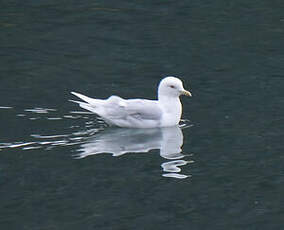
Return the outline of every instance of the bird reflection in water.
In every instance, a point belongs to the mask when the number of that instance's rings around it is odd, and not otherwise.
[[[137,129],[115,128],[106,129],[98,133],[86,142],[80,145],[76,158],[80,159],[92,155],[106,153],[110,153],[114,156],[120,156],[127,153],[144,153],[154,149],[160,149],[160,156],[168,160],[160,165],[165,173],[161,174],[165,177],[172,177],[182,179],[190,177],[190,175],[181,174],[181,167],[193,162],[191,161],[182,160],[186,155],[182,154],[183,136],[181,128],[177,126],[172,127],[148,129]]]

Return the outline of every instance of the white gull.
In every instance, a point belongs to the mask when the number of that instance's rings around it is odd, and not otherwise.
[[[190,92],[184,89],[182,81],[175,77],[170,76],[161,80],[158,87],[158,100],[138,99],[124,99],[118,96],[111,96],[107,99],[97,99],[91,98],[76,92],[70,92],[84,101],[78,101],[70,100],[73,102],[78,103],[80,107],[99,115],[108,124],[120,127],[135,128],[144,128],[167,127],[178,125],[182,112],[182,105],[179,96],[182,95],[191,96]]]

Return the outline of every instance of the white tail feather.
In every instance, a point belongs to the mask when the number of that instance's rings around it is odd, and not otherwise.
[[[78,97],[84,101],[88,103],[92,106],[96,106],[96,104],[98,104],[100,100],[98,99],[94,99],[86,96],[79,93],[73,92],[70,93]]]
[[[90,104],[82,102],[78,104],[80,105],[79,106],[84,109],[85,109],[94,113],[96,113],[96,110],[94,106],[93,108]]]

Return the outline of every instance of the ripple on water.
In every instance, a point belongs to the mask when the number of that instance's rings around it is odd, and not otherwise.
[[[194,161],[184,160],[184,159],[193,155],[184,155],[182,152],[183,137],[182,130],[192,126],[190,120],[182,120],[179,127],[175,127],[139,130],[135,129],[124,129],[112,128],[106,129],[106,125],[102,119],[98,118],[91,120],[89,116],[91,112],[72,111],[59,117],[55,109],[35,107],[31,109],[25,109],[24,113],[20,113],[16,115],[20,119],[28,119],[32,121],[40,119],[46,119],[52,121],[74,123],[72,120],[77,119],[84,121],[84,125],[79,125],[69,124],[66,133],[60,134],[48,134],[38,133],[30,134],[29,141],[17,141],[9,143],[0,143],[0,151],[7,149],[19,148],[25,151],[30,151],[39,149],[50,150],[59,146],[65,146],[78,145],[77,154],[73,154],[74,158],[79,159],[100,153],[110,153],[115,157],[131,153],[146,153],[153,149],[159,149],[161,157],[167,161],[160,165],[164,172],[161,176],[182,179],[188,178],[192,176],[181,173],[182,167]],[[7,109],[13,107],[6,107],[2,106],[0,108]],[[48,115],[52,112],[52,116]]]
[[[98,128],[93,128],[99,125],[89,120],[85,122],[84,129],[88,128],[88,130],[82,130],[81,125],[70,125],[69,127],[70,133],[64,134],[54,134],[50,135],[46,134],[33,134],[29,135],[34,139],[27,141],[17,141],[6,143],[0,143],[0,150],[16,148],[20,148],[23,150],[31,150],[43,148],[48,149],[52,148],[55,146],[66,146],[79,144],[83,142],[88,136],[92,135],[97,132]],[[32,108],[28,108],[17,114],[15,116],[23,119],[27,119],[31,121],[36,121],[40,119],[45,119],[51,121],[61,121],[67,122],[66,118],[77,119],[82,119],[86,120],[89,113],[78,111],[70,111],[68,115],[58,116],[57,109],[49,108],[37,107]],[[6,106],[0,106],[0,109],[11,109],[14,107]]]
[[[25,141],[19,142],[20,141],[9,143],[0,143],[0,149],[19,148],[23,150],[32,150],[42,148],[50,149],[50,147],[59,146],[65,146],[76,145],[84,143],[88,138],[89,137],[95,133],[99,130],[95,128],[95,129],[77,132],[72,133],[68,134],[50,135],[33,134],[29,135],[34,139],[34,141],[24,142]]]
[[[167,177],[181,179],[185,179],[191,177],[191,175],[187,175],[175,173],[165,173],[167,174],[162,174],[163,177]]]
[[[45,119],[53,121],[56,120],[62,120],[64,118],[58,117],[48,117]]]
[[[26,109],[23,111],[30,112],[38,114],[46,114],[50,112],[54,112],[58,110],[54,109],[44,108],[39,108],[38,107],[30,109]]]

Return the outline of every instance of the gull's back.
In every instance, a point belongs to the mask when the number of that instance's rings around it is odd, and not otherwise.
[[[112,96],[105,100],[99,99],[94,99],[78,93],[73,92],[73,94],[83,100],[85,102],[73,101],[80,105],[80,107],[90,111],[98,115],[110,125],[115,125],[120,127],[143,128],[148,128],[159,127],[161,122],[162,116],[162,111],[159,105],[158,101],[154,100],[140,99],[124,99],[120,97],[116,96]]]

